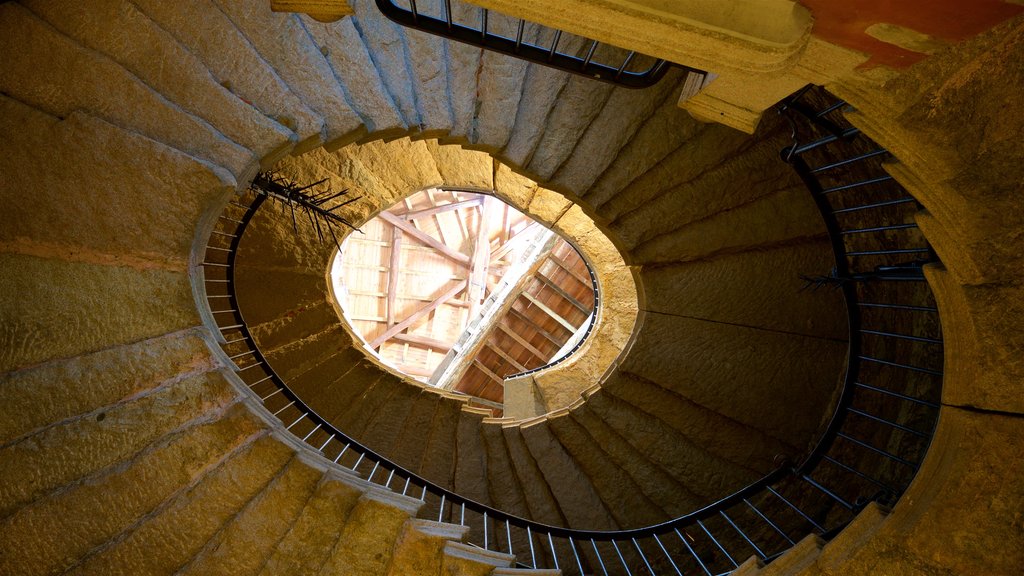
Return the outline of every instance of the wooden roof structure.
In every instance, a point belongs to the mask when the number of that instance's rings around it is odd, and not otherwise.
[[[362,226],[362,234],[352,234],[346,239],[332,269],[332,280],[343,312],[367,346],[388,365],[423,382],[472,396],[474,403],[502,414],[505,377],[543,366],[565,355],[582,337],[593,313],[595,300],[593,279],[583,258],[567,241],[493,196],[456,190],[430,189],[412,195]]]

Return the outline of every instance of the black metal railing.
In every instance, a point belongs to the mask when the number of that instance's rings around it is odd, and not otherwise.
[[[807,88],[781,104],[780,110],[793,124],[794,143],[781,153],[803,178],[820,209],[835,252],[836,268],[806,277],[809,289],[838,289],[845,295],[850,327],[849,359],[843,391],[829,426],[812,453],[799,464],[785,464],[745,488],[703,508],[661,524],[631,530],[595,531],[545,525],[475,502],[398,465],[358,443],[311,410],[274,371],[255,345],[234,295],[234,256],[246,226],[264,199],[251,192],[228,205],[210,239],[204,264],[208,303],[225,341],[222,345],[242,380],[286,429],[329,460],[385,488],[424,501],[420,517],[470,526],[469,541],[478,547],[513,554],[521,567],[560,568],[565,574],[727,574],[752,554],[769,563],[810,533],[830,539],[872,500],[892,505],[910,483],[927,450],[938,415],[942,376],[942,346],[937,309],[921,267],[935,256],[912,222],[917,203],[881,169],[887,153],[846,123],[842,116],[844,106],[819,89]]]
[[[469,5],[458,0],[436,0],[429,2],[422,0],[375,0],[377,7],[386,17],[400,25],[549,67],[630,88],[642,88],[654,85],[674,66],[682,68],[694,77],[691,83],[702,86],[707,76],[707,72],[671,63],[665,60],[611,47],[596,40],[585,39],[581,42],[569,42],[570,34],[538,25],[522,19],[515,19],[488,9]]]

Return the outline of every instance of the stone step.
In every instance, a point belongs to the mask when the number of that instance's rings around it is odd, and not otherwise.
[[[409,128],[384,84],[365,44],[351,18],[345,18],[330,24],[317,22],[302,14],[300,18],[305,28],[329,62],[335,75],[342,84],[351,106],[361,117],[369,132],[368,137],[381,138],[398,136],[406,133]]]
[[[447,44],[448,72],[448,81],[450,93],[450,101],[453,117],[453,126],[444,141],[459,144],[467,144],[474,128],[479,75],[483,51],[479,48],[450,40]],[[452,2],[453,19],[462,22],[478,21],[479,16],[478,8],[462,2]]]
[[[569,73],[537,64],[530,64],[524,77],[519,103],[514,124],[505,147],[500,153],[501,157],[513,166],[524,167],[530,162],[544,132],[547,121],[571,76]],[[559,44],[568,52],[574,52],[582,49],[585,43],[581,36],[564,35]]]
[[[798,542],[786,552],[768,564],[764,564],[757,556],[751,556],[732,572],[732,576],[797,576],[804,573],[806,569],[813,565],[821,553],[825,541],[815,534],[809,534]]]
[[[265,60],[271,65],[286,84],[313,110],[325,120],[325,127],[322,144],[329,148],[339,148],[358,139],[367,131],[360,118],[351,108],[338,81],[325,57],[309,36],[297,15],[293,13],[276,13],[269,10],[254,10],[244,3],[227,0],[215,0],[220,9],[227,15]],[[302,142],[296,148],[295,153],[301,153],[319,145],[312,142]]]
[[[416,96],[403,34],[399,26],[386,19],[377,9],[373,0],[351,0],[350,5],[355,11],[353,22],[363,40],[383,82],[402,115],[403,120],[410,130],[418,130],[422,122],[416,103]]]
[[[388,374],[378,381],[377,389],[382,391],[389,397],[371,415],[365,429],[361,431],[368,447],[390,459],[394,454],[396,446],[406,427],[410,425],[410,420],[414,408],[424,394],[436,397],[417,383]],[[392,390],[388,393],[385,388],[380,388],[382,383]],[[352,433],[357,433],[354,427]]]
[[[409,519],[405,524],[399,537],[387,574],[391,576],[404,576],[441,574],[444,547],[450,541],[463,541],[468,531],[469,527],[420,519]]]
[[[204,477],[201,482],[162,505],[142,522],[97,551],[93,551],[87,560],[78,564],[69,574],[141,574],[174,573],[191,559],[228,522],[275,477],[293,456],[292,449],[268,435],[264,435],[251,445]]]
[[[179,574],[252,576],[258,573],[297,519],[322,478],[323,473],[294,457],[280,475],[276,478],[223,528],[190,563]]]
[[[562,570],[548,569],[518,568],[495,568],[491,573],[492,576],[562,576]]]
[[[530,513],[529,517],[537,522],[557,526],[565,525],[566,520],[561,508],[536,461],[530,451],[525,441],[519,424],[510,424],[502,427],[502,431],[505,438],[507,450],[516,476],[522,488],[527,507]]]
[[[266,115],[294,131],[298,137],[300,148],[305,148],[323,142],[324,118],[312,109],[292,90],[235,25],[211,0],[193,0],[187,3],[167,3],[160,0],[131,0],[139,9],[171,34],[201,60],[223,86]]]
[[[457,448],[457,435],[461,409],[465,402],[446,397],[438,403],[425,445],[420,466],[420,475],[430,481],[442,486],[453,487]]]
[[[442,145],[436,140],[427,140],[425,144],[428,151],[434,159],[435,164],[445,186],[472,190],[491,191],[495,189],[494,176],[494,162],[490,155],[483,152],[465,149],[457,145]]]
[[[349,529],[349,523],[355,520],[355,512],[361,503],[363,491],[351,484],[346,477],[325,474],[291,527],[276,547],[273,553],[261,569],[260,575],[316,573],[332,555],[345,531]]]
[[[400,466],[419,474],[421,473],[424,455],[428,450],[428,443],[432,440],[431,433],[436,420],[436,413],[442,409],[441,404],[445,398],[429,389],[421,389],[416,397],[413,406],[394,441],[388,450],[388,458]],[[410,388],[414,385],[409,383]]]
[[[667,96],[678,93],[680,78],[686,74],[678,69],[673,69],[655,86],[640,90],[618,87],[614,88],[604,105],[577,143],[571,154],[552,176],[550,186],[571,191],[578,196],[583,196],[603,172],[618,156],[620,151],[654,113]]]
[[[587,527],[598,530],[609,529],[616,529],[617,525],[608,508],[613,503],[603,503],[592,481],[551,431],[550,423],[547,418],[540,418],[521,426],[522,436],[548,487],[558,502],[559,507],[570,525]],[[524,491],[534,490],[533,486],[524,483]]]
[[[825,545],[818,559],[818,567],[825,574],[837,574],[842,572],[842,567],[849,558],[872,538],[885,521],[890,511],[887,507],[881,505],[876,502],[871,502],[837,535]]]
[[[738,489],[760,476],[757,472],[727,460],[705,449],[699,444],[677,432],[668,424],[625,403],[616,401],[602,394],[594,394],[587,400],[587,406],[611,428],[630,444],[638,454],[643,454],[654,464],[687,488],[686,500],[680,504],[685,508],[694,509],[732,490]]]
[[[18,462],[17,466],[0,466],[0,517],[8,516],[18,508],[41,498],[60,488],[98,471],[132,459],[154,442],[178,429],[186,428],[232,402],[235,396],[232,387],[218,374],[206,373],[172,381],[143,392],[123,402],[103,407],[62,422],[0,449],[0,458],[7,462]]]
[[[466,544],[450,541],[445,544],[441,574],[450,574],[460,576],[485,576],[491,574],[495,568],[511,568],[515,562],[515,556],[491,550],[487,550]]]
[[[513,127],[522,94],[523,82],[529,63],[523,60],[492,51],[485,51],[481,57],[480,72],[478,76],[476,114],[470,140],[472,146],[477,149],[493,152],[502,149],[508,141]],[[518,20],[496,13],[490,13],[488,20],[488,30],[507,38],[517,38]],[[540,27],[532,23],[524,27],[523,42],[536,43]]]
[[[218,83],[203,63],[173,37],[126,0],[104,0],[85,6],[61,2],[28,2],[24,5],[63,33],[89,48],[108,56],[176,105],[213,126],[226,137],[253,152],[257,158],[263,159],[263,167],[268,168],[294,146],[298,137],[289,129],[254,109]],[[174,62],[173,66],[155,66],[156,62]]]
[[[415,136],[419,138],[432,138],[447,135],[454,125],[453,114],[449,99],[449,80],[447,50],[450,42],[438,36],[400,26],[407,50],[408,63],[413,83],[422,131]],[[444,5],[442,0],[421,0],[416,4],[419,13],[437,18],[444,19]]]
[[[356,574],[370,576],[383,576],[387,574],[406,523],[422,504],[419,500],[396,495],[388,491],[372,488],[359,500],[346,522],[338,543],[328,560],[322,565],[321,574]]]
[[[526,168],[530,173],[534,174],[542,181],[550,180],[558,169],[572,153],[581,137],[600,112],[611,95],[614,86],[583,77],[572,75],[561,92],[545,123],[544,132]],[[616,59],[615,54],[620,59],[625,56],[625,51],[603,44],[596,50],[595,59],[603,61]]]
[[[700,132],[706,125],[695,120],[677,105],[677,93],[670,92],[625,146],[620,149],[614,160],[584,193],[585,200],[595,208],[602,206],[635,180],[657,165],[673,152]]]
[[[846,347],[845,343],[704,320],[649,313],[628,358],[622,362],[620,369],[647,379],[685,396],[696,403],[750,428],[760,430],[792,447],[784,456],[794,457],[815,435],[821,416],[833,393],[835,383],[841,371],[839,364]],[[720,446],[705,446],[710,453],[728,450],[733,441],[723,438]],[[753,391],[745,384],[752,377],[766,386]],[[771,406],[786,406],[785,410],[765,410]],[[834,363],[823,362],[821,358],[831,358]],[[678,334],[688,334],[687,338],[678,338]],[[730,344],[742,342],[742,347]]]
[[[152,262],[166,269],[186,270],[195,235],[194,224],[209,205],[230,194],[237,181],[226,171],[132,131],[83,112],[73,112],[62,119],[0,95],[0,129],[7,135],[8,150],[0,158],[5,193],[33,189],[33,194],[9,205],[0,236],[6,243],[28,237],[41,244],[74,246],[93,254],[114,254],[134,262]],[[66,201],[84,187],[92,191],[71,203]],[[111,235],[108,230],[122,228],[135,230],[134,234]],[[125,163],[118,155],[130,150],[134,161]],[[53,157],[63,158],[62,170],[53,170]],[[84,214],[88,212],[90,226],[80,226]],[[134,202],[124,203],[124,197],[134,197]],[[116,204],[119,210],[108,210]]]
[[[529,513],[522,487],[519,482],[507,448],[500,421],[492,419],[485,419],[482,424],[481,432],[487,459],[488,486],[495,508],[520,517],[528,517]]]
[[[226,138],[209,124],[179,108],[110,58],[88,49],[61,33],[19,4],[5,3],[0,9],[0,22],[12,33],[4,35],[0,47],[6,55],[0,69],[0,92],[53,115],[65,117],[78,110],[88,111],[111,123],[139,133],[215,165],[224,167],[242,182],[252,175],[257,165],[253,153]]]
[[[347,432],[347,424],[354,415],[356,405],[362,403],[384,373],[373,361],[367,358],[362,358],[348,370],[338,375],[328,383],[316,403],[321,416]]]
[[[653,502],[671,518],[693,510],[687,505],[693,501],[693,496],[685,486],[652,461],[645,455],[637,452],[634,447],[589,407],[585,404],[571,411],[570,415],[608,455],[614,466],[620,468],[632,477],[643,494]]]
[[[132,460],[70,486],[51,497],[21,508],[0,521],[0,548],[6,552],[0,558],[0,572],[30,575],[58,573],[71,568],[90,552],[144,519],[163,502],[199,484],[209,474],[253,442],[262,425],[245,407],[237,403],[221,415],[165,438]],[[52,534],[62,534],[60,539],[52,538]]]
[[[453,482],[454,486],[454,492],[471,500],[484,504],[490,505],[491,501],[488,490],[488,477],[486,452],[480,430],[483,420],[487,415],[464,408],[460,410],[457,428],[455,469]]]
[[[643,490],[627,471],[617,465],[602,448],[567,411],[560,414],[549,416],[548,421],[551,431],[593,485],[596,492],[619,527],[632,527],[650,525],[670,519],[666,512],[645,495]]]
[[[675,431],[699,445],[712,449],[722,457],[735,462],[741,462],[752,468],[766,471],[772,469],[774,455],[788,452],[790,448],[786,444],[766,433],[744,425],[691,400],[682,394],[666,389],[651,381],[632,374],[617,372],[603,383],[600,394],[612,398],[599,398],[597,402],[610,401],[609,409],[613,409],[618,401],[631,405],[637,411],[666,423]],[[737,438],[743,438],[745,442],[739,443],[732,442]]]

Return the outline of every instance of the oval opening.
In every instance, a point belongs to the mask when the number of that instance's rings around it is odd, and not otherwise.
[[[495,197],[474,192],[435,188],[415,193],[379,214],[346,239],[332,264],[331,282],[343,315],[371,353],[393,369],[432,387],[472,396],[475,403],[500,414],[504,400],[503,379],[540,369],[564,360],[581,346],[593,325],[597,297],[595,275],[579,252],[565,238]]]

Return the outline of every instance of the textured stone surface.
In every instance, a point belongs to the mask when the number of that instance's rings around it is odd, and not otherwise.
[[[192,0],[170,4],[157,0],[132,0],[133,4],[171,34],[201,60],[222,85],[265,114],[296,132],[300,142],[323,142],[324,119],[310,108],[296,95],[225,14],[210,0]]]
[[[627,528],[645,526],[669,519],[664,512],[647,497],[634,480],[624,469],[616,465],[593,438],[566,413],[549,417],[548,421],[551,431],[593,485],[602,502],[608,503],[608,511],[620,528]]]
[[[98,410],[105,406],[128,400],[155,388],[212,369],[212,360],[198,330],[188,330],[80,356],[56,360],[27,369],[5,373],[0,378],[0,391],[7,399],[0,411],[0,443],[6,443],[43,426]]]
[[[532,180],[515,172],[505,164],[497,163],[494,174],[494,187],[496,194],[509,204],[521,210],[529,205],[538,188],[537,184]]]
[[[542,473],[551,491],[570,525],[586,525],[598,529],[614,529],[617,525],[607,508],[608,504],[602,502],[591,481],[552,433],[546,420],[542,420],[521,428],[524,441]]]
[[[321,569],[331,556],[345,530],[349,528],[350,515],[361,503],[361,492],[346,483],[325,477],[316,489],[285,537],[280,542],[260,573],[264,575],[314,573]]]
[[[526,61],[495,52],[485,51],[481,58],[477,87],[476,119],[470,140],[473,145],[489,151],[499,150],[505,146],[510,136],[522,94],[524,78],[528,65]],[[492,13],[488,20],[488,28],[490,32],[509,38],[516,38],[518,22],[500,14]],[[523,40],[531,43],[536,42],[538,26],[531,24],[524,27]]]
[[[77,110],[86,110],[116,125],[138,132],[163,143],[228,169],[235,177],[251,173],[256,159],[252,153],[227,139],[204,121],[181,110],[112,60],[85,48],[61,34],[20,5],[8,3],[0,9],[3,27],[11,32],[0,39],[0,51],[7,55],[0,69],[0,89],[4,94],[54,115],[65,117]]]
[[[127,535],[124,539],[92,556],[70,573],[77,574],[122,574],[126,575],[168,573],[176,571],[195,555],[211,537],[275,476],[292,455],[291,449],[271,437],[263,436],[243,451],[215,469],[198,484],[181,493]]]
[[[845,343],[662,314],[649,314],[628,358],[622,364],[622,369],[653,381],[721,414],[771,434],[795,447],[804,447],[815,435],[841,376],[841,365],[846,349]],[[751,380],[762,385],[755,388],[746,384]]]
[[[297,15],[289,13],[276,13],[266,10],[250,10],[244,3],[231,0],[214,0],[222,10],[242,32],[248,40],[286,83],[307,105],[325,120],[324,144],[328,146],[340,146],[355,140],[364,128],[361,118],[350,107],[339,83],[326,59],[309,36]]]
[[[549,186],[582,196],[613,161],[623,147],[636,133],[667,95],[677,92],[681,71],[671,69],[662,80],[653,87],[641,90],[635,90],[619,87],[614,88],[605,104],[576,144],[571,156],[553,173]]]
[[[521,517],[529,514],[525,501],[522,488],[516,476],[505,442],[501,427],[500,421],[485,421],[480,429],[487,458],[488,486],[491,500],[499,509]]]
[[[462,403],[452,399],[446,398],[439,403],[430,429],[428,439],[425,443],[420,473],[424,478],[443,486],[453,486],[453,476],[455,464],[457,432]]]
[[[450,100],[453,116],[453,126],[449,133],[449,139],[461,143],[468,142],[473,129],[476,110],[476,99],[482,52],[480,48],[458,42],[450,41],[447,45]],[[452,2],[453,17],[461,21],[473,21],[477,8],[461,2]]]
[[[19,462],[18,466],[0,468],[0,515],[7,516],[17,508],[97,471],[133,458],[136,454],[157,439],[233,400],[234,392],[226,382],[218,376],[202,374],[164,385],[126,402],[105,407],[24,438],[14,444],[0,448],[0,458],[9,462]]]
[[[441,136],[448,133],[453,126],[453,116],[449,98],[449,83],[447,48],[451,43],[435,35],[409,29],[401,29],[406,44],[409,69],[414,80],[416,103],[424,133]],[[416,6],[426,14],[438,14],[443,11],[441,0],[421,0]]]
[[[569,210],[572,206],[572,202],[563,195],[543,187],[538,187],[527,208],[533,218],[548,226],[550,226]]]
[[[494,162],[488,154],[482,152],[463,149],[459,146],[449,145],[439,145],[436,140],[429,140],[425,142],[429,151],[434,157],[436,165],[445,185],[450,187],[473,189],[488,192],[494,191]]]
[[[420,391],[410,412],[394,441],[390,450],[390,458],[399,465],[409,470],[416,472],[420,472],[424,454],[427,450],[431,439],[430,434],[431,428],[435,420],[435,414],[440,408],[439,395],[426,388]]]
[[[146,267],[184,269],[194,236],[194,225],[209,202],[221,196],[236,183],[225,171],[216,169],[181,152],[87,114],[75,111],[63,121],[0,95],[0,124],[10,146],[0,158],[0,169],[6,175],[0,183],[0,195],[6,206],[0,219],[0,242],[5,250],[58,258],[89,260]],[[60,158],[62,170],[53,170],[53,158]],[[122,154],[136,158],[132,163],[122,162]]]
[[[647,296],[644,308],[649,311],[698,318],[774,331],[844,341],[848,336],[842,292],[830,289],[811,290],[799,276],[827,275],[834,265],[830,244],[825,240],[742,253],[677,265],[643,267],[639,274]],[[838,374],[844,358],[828,359]]]
[[[384,576],[391,561],[396,542],[404,524],[409,517],[409,513],[394,506],[367,498],[362,498],[353,510],[341,534],[338,544],[330,557],[321,569],[324,573],[331,574],[349,573],[370,576]]]
[[[223,458],[258,430],[260,426],[248,410],[236,404],[224,418],[205,423],[166,438],[126,466],[120,467],[100,479],[78,485],[51,498],[21,509],[2,521],[0,532],[0,569],[4,573],[37,574],[60,573],[73,566],[92,549],[103,544],[143,518],[174,493],[198,481]],[[53,533],[61,533],[61,539],[51,538]]]
[[[224,527],[182,573],[200,575],[256,575],[277,545],[287,533],[305,506],[321,477],[322,473],[293,458],[280,476],[275,479]]]
[[[163,96],[190,113],[206,121],[227,137],[255,153],[260,159],[296,143],[297,136],[285,127],[243,102],[217,82],[199,59],[126,0],[106,0],[85,5],[71,2],[28,2],[23,4],[62,32],[87,47],[106,54]],[[153,66],[154,61],[175,62],[169,66]]]
[[[456,441],[456,453],[454,477],[454,487],[456,491],[470,499],[483,503],[489,503],[487,483],[486,454],[479,428],[483,415],[463,410],[459,416]]]
[[[558,526],[566,525],[566,518],[540,470],[523,437],[522,432],[519,426],[513,425],[501,427],[510,457],[515,469],[515,473],[522,486],[532,488],[523,490],[527,506],[533,519],[546,524]]]
[[[352,0],[351,5],[355,12],[353,20],[386,87],[398,107],[407,126],[411,128],[419,127],[422,121],[417,108],[412,75],[410,71],[402,32],[397,25],[386,19],[377,9],[372,0]]]
[[[189,327],[198,323],[188,281],[184,274],[159,270],[143,270],[78,262],[59,261],[12,254],[0,254],[0,269],[5,270],[5,287],[0,295],[0,370],[5,371],[55,358],[71,356],[137,341]]]
[[[300,16],[303,26],[326,57],[334,74],[340,81],[346,97],[353,110],[360,115],[368,130],[374,137],[385,137],[402,133],[408,129],[393,99],[385,87],[366,47],[351,18],[345,18],[330,24],[317,22],[307,16]]]

